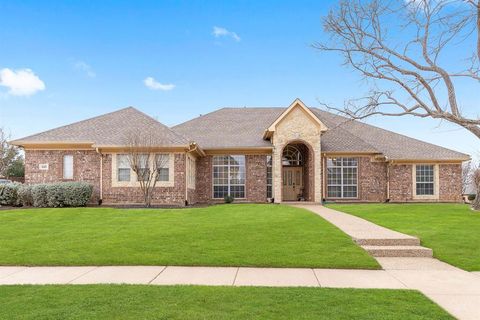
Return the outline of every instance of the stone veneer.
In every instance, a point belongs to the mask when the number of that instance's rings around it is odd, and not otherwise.
[[[274,146],[273,157],[273,196],[276,202],[281,202],[282,196],[282,154],[285,147],[291,143],[303,143],[309,147],[309,156],[311,156],[313,161],[313,171],[310,176],[314,177],[313,181],[313,192],[309,195],[312,201],[320,202],[322,199],[322,181],[321,158],[321,145],[320,141],[321,131],[319,125],[315,123],[301,106],[298,105],[291,109],[289,113],[284,116],[276,126],[272,140]]]

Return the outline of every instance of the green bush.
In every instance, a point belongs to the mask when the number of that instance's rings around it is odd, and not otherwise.
[[[470,201],[474,201],[476,199],[476,195],[474,194],[469,194],[468,197],[469,202]]]
[[[84,182],[64,182],[60,183],[56,183],[33,185],[32,190],[33,205],[36,207],[72,207],[85,206],[90,200],[93,190],[93,186]]]
[[[19,205],[18,198],[17,193],[18,195],[18,190],[21,184],[17,183],[13,183],[1,184],[0,187],[0,205],[15,206]]]
[[[224,198],[225,203],[232,203],[234,201],[234,197],[229,195],[226,195]]]
[[[62,184],[63,205],[72,207],[85,206],[89,201],[92,195],[93,189],[93,185],[83,182],[67,182]]]
[[[30,185],[21,185],[17,191],[18,201],[19,204],[25,206],[32,206],[33,204],[32,186]]]
[[[32,202],[34,207],[48,207],[47,192],[48,184],[37,184],[31,186],[32,190],[31,192],[32,194]]]

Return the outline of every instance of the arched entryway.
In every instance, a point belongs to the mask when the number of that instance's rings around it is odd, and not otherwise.
[[[298,141],[299,142],[291,142],[284,147],[282,153],[282,201],[313,201],[313,167],[314,169],[313,155],[310,148],[306,143]]]

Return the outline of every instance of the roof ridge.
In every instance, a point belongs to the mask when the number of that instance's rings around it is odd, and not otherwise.
[[[79,124],[99,118],[130,109],[132,109],[141,112],[139,110],[132,106],[128,106],[120,109],[103,114],[102,114],[89,118],[78,121],[68,124],[57,127],[44,131],[34,134],[29,135],[22,138],[20,138],[10,141],[13,142],[23,140],[42,134],[48,133],[52,131]]]

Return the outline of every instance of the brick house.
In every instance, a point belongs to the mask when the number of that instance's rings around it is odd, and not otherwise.
[[[225,195],[232,195],[237,201],[265,202],[271,199],[277,202],[302,200],[316,202],[326,201],[349,202],[419,202],[423,201],[462,202],[462,162],[470,159],[467,155],[414,139],[357,121],[353,121],[315,108],[309,108],[297,99],[287,108],[224,108],[169,128],[154,119],[131,107],[13,141],[13,143],[25,149],[25,177],[28,184],[70,180],[90,182],[94,187],[93,203],[102,200],[102,204],[141,204],[142,197],[136,177],[125,159],[125,136],[127,132],[146,130],[154,133],[156,154],[166,157],[156,188],[153,204],[183,205],[197,203],[222,202]]]

